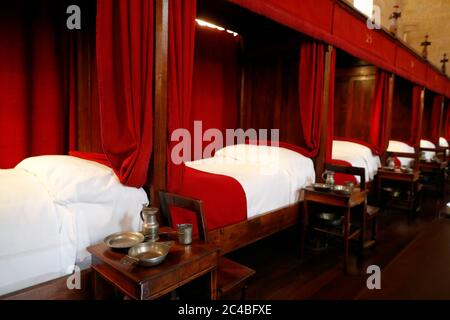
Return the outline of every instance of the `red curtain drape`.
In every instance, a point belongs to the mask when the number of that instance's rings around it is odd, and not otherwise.
[[[305,146],[301,146],[304,155],[308,157],[312,157],[316,156],[319,149],[320,143],[321,118],[323,103],[324,66],[325,62],[325,44],[314,40],[305,40],[301,43],[300,52],[299,77],[299,98],[301,133],[304,139]]]
[[[174,130],[181,128],[189,129],[191,122],[191,106],[193,70],[194,60],[195,35],[196,25],[196,0],[186,1],[171,0],[169,3],[169,44],[168,75],[168,131],[169,147],[167,161],[167,184],[168,190],[175,192],[182,186],[183,174],[184,170],[182,165],[178,165],[173,162],[171,158],[171,153],[172,149],[178,142],[172,141],[171,136]]]
[[[23,159],[29,156],[48,154],[60,154],[65,152],[67,148],[68,133],[66,129],[67,114],[68,110],[64,98],[64,67],[62,59],[62,49],[60,45],[60,14],[58,2],[46,1],[37,2],[27,1],[2,1],[0,5],[0,168],[11,168]]]
[[[146,183],[147,173],[152,147],[152,120],[153,60],[154,10],[152,1],[144,0],[97,0],[97,59],[100,111],[101,133],[103,149],[117,175],[122,183],[129,186],[140,187]]]
[[[449,103],[450,103],[448,99],[446,99],[446,103],[444,112],[443,127],[444,127],[443,132],[443,137],[444,137],[448,140],[450,140],[450,107]]]
[[[415,147],[419,146],[421,137],[421,123],[422,109],[421,102],[423,98],[423,91],[421,86],[414,86],[412,94],[412,113],[411,117],[412,122],[411,124],[410,139],[406,142],[410,145]]]
[[[434,95],[433,99],[430,123],[430,138],[432,142],[437,143],[438,143],[439,139],[441,135],[440,128],[441,128],[440,123],[441,125],[441,114],[443,109],[442,106],[444,98],[443,96],[439,95]]]
[[[387,125],[389,113],[390,82],[390,76],[388,72],[378,69],[377,72],[375,86],[372,108],[372,112],[370,132],[370,142],[372,146],[372,150],[379,154],[383,153],[386,149],[387,133]]]
[[[225,138],[226,129],[233,129],[238,127],[238,115],[240,92],[240,71],[238,61],[240,41],[240,37],[226,32],[205,27],[197,27],[195,38],[195,53],[194,62],[191,115],[192,121],[201,121],[203,133],[209,129],[218,129]],[[192,154],[194,161],[202,157],[198,154]],[[211,142],[203,141],[202,151]],[[193,127],[190,127],[190,132],[193,133]]]

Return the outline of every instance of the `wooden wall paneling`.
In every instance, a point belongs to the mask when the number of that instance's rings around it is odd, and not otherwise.
[[[341,68],[336,71],[335,100],[334,124],[336,136],[352,138],[356,138],[364,141],[368,141],[370,137],[369,129],[370,125],[368,121],[371,111],[374,92],[376,73],[376,68],[373,66],[357,66],[359,67]]]
[[[298,119],[300,118],[298,94],[299,39],[282,40],[272,37],[265,39],[259,39],[255,37],[249,37],[245,42],[245,47],[243,61],[244,82],[242,91],[241,102],[242,108],[241,113],[242,117],[241,122],[244,129],[280,129],[280,140],[299,145],[302,138]]]
[[[323,94],[323,104],[321,124],[320,144],[318,153],[315,159],[315,163],[316,181],[322,181],[322,174],[325,170],[326,156],[327,143],[329,131],[328,128],[329,101],[330,97],[330,87],[331,67],[332,51],[334,50],[333,46],[329,45],[325,57],[324,79]]]
[[[391,130],[390,139],[393,140],[407,141],[410,137],[412,110],[412,91],[413,87],[410,82],[400,77],[396,77],[395,80],[393,98],[392,103]]]
[[[154,63],[154,125],[153,136],[154,140],[152,157],[149,169],[149,180],[150,182],[149,191],[152,206],[159,206],[158,191],[166,189],[166,177],[167,155],[168,140],[167,127],[167,96],[168,74],[168,22],[169,0],[155,0],[155,50],[154,54],[155,58]]]

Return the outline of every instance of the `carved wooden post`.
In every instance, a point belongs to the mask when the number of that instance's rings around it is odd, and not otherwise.
[[[330,88],[330,84],[332,51],[334,50],[333,46],[329,45],[326,54],[325,58],[324,79],[323,106],[321,124],[320,147],[315,162],[316,180],[321,182],[321,173],[325,170],[326,154],[326,148],[328,132],[328,118],[329,110]]]
[[[151,206],[159,206],[159,202],[158,191],[166,189],[167,135],[167,94],[168,72],[168,24],[169,0],[155,0],[155,41],[154,74],[154,133],[153,154],[151,163],[149,167],[151,171],[149,175],[151,183],[150,187]]]

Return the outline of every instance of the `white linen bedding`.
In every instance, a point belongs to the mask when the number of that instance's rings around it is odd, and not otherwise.
[[[332,159],[340,160],[345,161],[349,163],[354,167],[361,167],[365,169],[365,176],[366,182],[373,180],[377,172],[379,167],[381,167],[381,162],[379,156],[373,154],[371,150],[367,147],[357,143],[345,141],[338,140],[334,140],[332,148]],[[357,181],[359,178],[357,176]]]
[[[436,147],[436,145],[430,141],[421,139],[423,140],[420,141],[420,147],[423,148],[428,148],[435,149]],[[436,153],[432,151],[424,151],[424,157],[426,161],[430,161],[432,160]]]
[[[439,142],[439,146],[444,148],[448,148],[449,146],[447,139],[443,137],[440,137]],[[445,155],[448,156],[450,155],[450,150],[446,149],[448,150],[445,150]]]
[[[394,140],[390,140],[389,143],[387,151],[390,152],[411,153],[415,153],[415,149],[411,146],[406,143]],[[409,158],[401,157],[397,157],[400,162],[402,166],[411,167],[414,161],[413,159]]]
[[[14,169],[0,170],[0,295],[27,287],[72,273],[75,265],[89,266],[89,256],[86,247],[102,240],[106,235],[123,230],[136,230],[139,226],[139,213],[143,204],[149,201],[143,189],[130,188],[122,186],[110,168],[93,162],[67,156],[47,156],[26,159]],[[96,178],[88,175],[94,171],[100,173]],[[72,196],[67,192],[72,187]],[[99,178],[103,187],[98,184]],[[45,171],[45,163],[49,164]]]
[[[249,219],[274,210],[291,205],[299,200],[300,192],[302,188],[315,182],[315,172],[312,160],[294,151],[283,148],[265,146],[243,145],[228,146],[220,150],[211,158],[184,163],[189,167],[205,172],[224,175],[233,178],[239,182],[244,190],[247,202],[247,218]]]

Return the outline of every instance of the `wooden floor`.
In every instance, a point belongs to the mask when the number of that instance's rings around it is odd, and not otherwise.
[[[307,250],[305,259],[299,260],[299,232],[294,228],[290,229],[233,253],[229,257],[256,270],[256,275],[247,292],[247,299],[284,299],[355,299],[366,286],[367,275],[366,270],[368,265],[378,265],[382,270],[406,247],[422,232],[431,226],[436,220],[445,219],[441,214],[445,205],[450,198],[436,198],[431,195],[426,195],[424,199],[424,210],[416,220],[408,224],[405,213],[390,211],[384,212],[380,219],[380,226],[377,246],[368,251],[362,265],[358,263],[356,257],[352,256],[350,263],[350,274],[344,275],[342,265],[342,248],[336,240],[331,239],[327,240],[328,247],[321,250]]]

